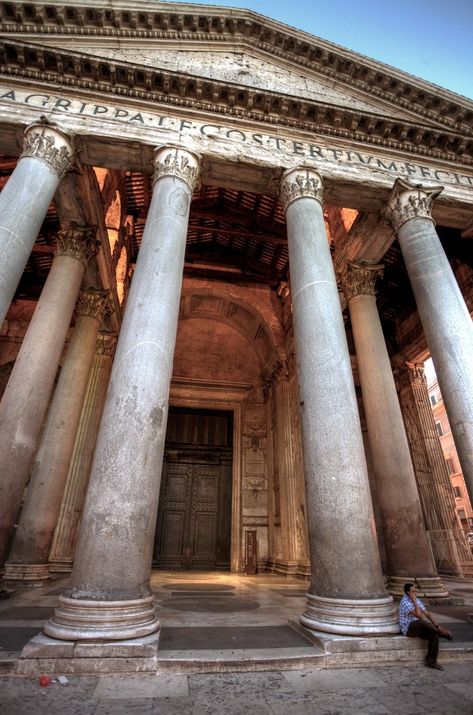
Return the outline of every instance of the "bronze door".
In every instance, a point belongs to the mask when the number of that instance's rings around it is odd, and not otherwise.
[[[168,441],[164,459],[154,554],[154,563],[158,568],[173,569],[199,569],[203,570],[228,569],[230,564],[231,479],[231,453],[226,445],[201,445],[181,444],[175,449]],[[192,415],[194,421],[206,419],[206,415]],[[202,430],[194,429],[191,434],[202,434]]]

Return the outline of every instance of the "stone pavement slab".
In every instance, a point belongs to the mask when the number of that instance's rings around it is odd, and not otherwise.
[[[446,664],[444,671],[433,671],[419,665],[336,670],[305,670],[286,672],[202,674],[198,675],[162,675],[102,676],[92,677],[70,676],[66,685],[55,683],[41,689],[37,678],[0,678],[0,715],[262,715],[407,715],[470,715],[473,711],[473,664]]]
[[[152,676],[128,676],[125,678],[118,676],[101,677],[92,696],[97,699],[115,699],[135,697],[138,698],[185,697],[189,695],[188,683],[186,675],[174,674],[160,674]]]

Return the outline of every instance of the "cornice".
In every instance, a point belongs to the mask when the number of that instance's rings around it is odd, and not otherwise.
[[[473,138],[453,132],[415,123],[402,119],[393,119],[374,114],[284,95],[267,90],[253,89],[247,86],[201,78],[183,73],[167,71],[101,58],[94,58],[87,54],[11,40],[0,40],[0,76],[32,81],[63,90],[67,87],[112,96],[127,97],[153,103],[219,114],[271,125],[288,127],[317,134],[346,139],[350,141],[468,165],[473,164]]]
[[[338,82],[352,87],[456,131],[469,133],[473,132],[473,104],[467,99],[424,81],[272,20],[245,10],[194,5],[158,3],[150,9],[149,4],[130,1],[122,6],[117,2],[111,2],[105,7],[90,1],[80,3],[0,2],[0,28],[3,34],[24,34],[32,36],[79,36],[191,41],[211,43],[226,41],[238,41],[299,66],[309,68]]]

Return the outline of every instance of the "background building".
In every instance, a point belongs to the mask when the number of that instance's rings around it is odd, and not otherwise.
[[[432,364],[426,372],[429,394],[437,431],[450,478],[455,499],[456,512],[461,522],[463,530],[468,533],[473,531],[473,511],[456,449],[442,396]]]

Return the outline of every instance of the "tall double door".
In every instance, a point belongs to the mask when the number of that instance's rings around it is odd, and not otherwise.
[[[232,414],[226,412],[171,409],[169,416],[162,476],[153,563],[156,567],[166,569],[192,569],[209,570],[230,569],[231,497],[232,463]]]

